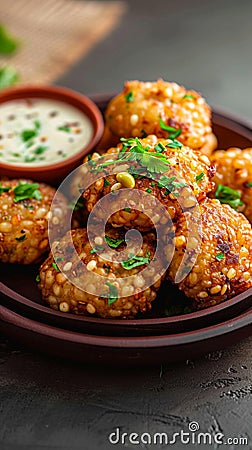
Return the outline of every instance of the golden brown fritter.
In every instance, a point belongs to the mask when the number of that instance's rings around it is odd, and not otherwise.
[[[49,251],[48,230],[48,222],[51,213],[50,210],[53,198],[55,193],[55,189],[43,183],[35,183],[30,180],[15,180],[0,180],[0,261],[4,262],[28,264],[38,262],[45,252]],[[58,201],[57,207],[52,218],[52,224],[60,235],[63,219],[67,217],[68,210],[66,201],[63,196],[59,196]]]
[[[187,263],[189,266],[191,261],[196,259],[194,267],[178,285],[179,289],[183,291],[187,297],[194,298],[197,310],[220,303],[229,298],[244,291],[252,286],[252,231],[251,226],[243,214],[238,213],[228,205],[223,205],[217,200],[211,199],[207,199],[199,204],[202,223],[202,240],[200,249],[197,256],[196,252],[198,244],[197,239],[185,253],[185,251],[188,240],[188,229],[186,221],[190,213],[183,214],[176,225],[175,254],[167,274],[169,279],[174,282],[183,257],[186,253],[186,259],[182,266],[186,272]]]
[[[94,315],[106,318],[133,318],[140,312],[144,312],[151,309],[151,303],[156,297],[161,281],[160,273],[163,263],[159,261],[155,267],[151,267],[150,263],[155,252],[155,235],[151,233],[146,234],[143,238],[142,246],[135,251],[137,247],[134,239],[130,241],[128,251],[124,239],[125,234],[113,229],[106,232],[106,243],[104,236],[97,234],[94,238],[94,247],[89,243],[86,229],[76,229],[68,233],[59,241],[54,244],[54,250],[40,268],[40,281],[38,286],[42,291],[42,297],[52,308],[60,311],[86,315]],[[109,246],[104,250],[108,238],[112,239],[113,248]],[[140,272],[147,267],[147,271],[143,276]],[[72,240],[77,253],[73,253]],[[117,260],[120,254],[121,261]]]
[[[153,229],[157,223],[166,224],[168,216],[163,214],[159,206],[163,206],[172,220],[176,220],[183,210],[191,209],[213,189],[213,184],[209,179],[215,174],[207,156],[182,145],[177,140],[158,139],[154,134],[142,139],[130,139],[109,150],[101,161],[95,157],[90,163],[91,174],[99,171],[100,177],[83,194],[89,213],[100,199],[104,200],[102,205],[98,204],[96,210],[98,218],[103,219],[112,206],[114,212],[108,220],[114,227],[122,226],[129,228],[135,227],[143,232]],[[102,168],[102,164],[110,159],[110,154],[115,154],[113,169],[117,168],[117,174],[112,174],[108,171],[112,166]],[[135,156],[139,157],[138,150],[142,159],[135,161]],[[134,191],[125,191],[125,188],[134,188]],[[114,197],[106,195],[112,192]],[[88,176],[87,167],[84,175]],[[127,157],[130,162],[127,168]],[[119,193],[124,194],[122,199]]]
[[[125,83],[124,89],[121,93],[111,100],[107,108],[105,116],[106,122],[106,126],[105,133],[99,148],[106,146],[107,144],[114,145],[115,141],[115,136],[128,138],[131,137],[143,137],[150,134],[154,134],[159,137],[168,138],[169,132],[163,129],[160,122],[161,119],[164,124],[181,131],[179,139],[185,146],[189,146],[193,149],[202,149],[206,154],[210,154],[217,146],[216,138],[212,135],[211,122],[211,112],[209,107],[202,96],[198,93],[192,90],[188,91],[182,86],[175,83],[167,82],[160,79],[155,82],[151,82],[129,81]]]
[[[219,150],[213,153],[211,158],[212,162],[216,167],[216,174],[214,180],[216,184],[216,190],[219,185],[223,185],[239,191],[241,195],[241,200],[245,206],[239,208],[239,210],[243,212],[252,224],[252,148],[249,148],[242,150],[238,148],[231,148],[227,150]]]

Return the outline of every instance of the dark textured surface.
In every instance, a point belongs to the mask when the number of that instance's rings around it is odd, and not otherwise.
[[[193,420],[198,421],[202,431],[208,431],[213,435],[221,431],[228,437],[238,436],[248,437],[248,446],[237,445],[221,446],[217,448],[252,448],[252,339],[248,339],[229,349],[209,355],[198,361],[188,361],[178,365],[125,370],[106,367],[79,366],[49,358],[11,344],[2,337],[0,346],[0,450],[38,450],[42,449],[81,450],[113,448],[107,441],[107,435],[119,426],[123,432],[166,432],[170,435],[175,431],[188,430],[188,423]],[[175,1],[158,0],[154,2],[139,0],[130,0],[128,13],[113,34],[97,47],[82,61],[60,80],[61,84],[86,92],[101,92],[119,89],[126,78],[154,79],[159,76],[180,82],[200,90],[211,103],[241,114],[252,122],[251,94],[252,86],[252,31],[251,24],[252,2],[248,0]],[[183,449],[182,443],[172,448]],[[197,448],[215,448],[206,445]],[[185,445],[189,449],[196,447],[192,445]],[[115,448],[126,448],[118,444]],[[127,448],[138,448],[128,444]]]
[[[251,365],[252,339],[248,339],[228,350],[215,352],[198,361],[189,361],[171,366],[150,367],[146,369],[123,369],[79,366],[41,356],[19,348],[2,340],[0,357],[1,369],[0,393],[1,405],[1,420],[0,435],[1,449],[65,449],[69,450],[113,448],[108,442],[107,437],[117,426],[124,432],[150,433],[161,432],[171,433],[182,430],[187,431],[189,422],[197,420],[202,431],[208,431],[213,435],[221,431],[227,437],[241,436],[249,438],[249,445],[243,448],[252,448],[251,432],[252,410],[252,369]],[[172,446],[178,449],[182,448],[180,444]],[[119,449],[123,446],[113,446]]]

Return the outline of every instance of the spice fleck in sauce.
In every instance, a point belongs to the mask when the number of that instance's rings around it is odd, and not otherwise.
[[[63,102],[46,99],[30,99],[19,101],[19,100],[6,103],[0,105],[0,161],[12,164],[35,166],[40,165],[46,165],[51,163],[60,162],[67,158],[76,154],[89,143],[93,135],[93,127],[89,118],[76,108]]]

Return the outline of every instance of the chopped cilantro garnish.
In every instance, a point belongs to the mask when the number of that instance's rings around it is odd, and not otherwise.
[[[169,143],[166,144],[166,147],[177,149],[175,148],[182,148],[183,146],[183,144],[182,143],[175,139],[173,139],[173,141]],[[169,138],[170,140],[170,137]]]
[[[90,254],[92,254],[96,253],[100,251],[103,251],[104,249],[105,248],[101,245],[96,245],[98,246],[94,247],[90,250]]]
[[[20,242],[24,241],[26,238],[26,234],[23,234],[19,237],[14,239]]]
[[[176,189],[180,189],[186,186],[186,184],[182,182],[174,181],[176,180],[176,176],[170,177],[164,175],[162,176],[161,176],[158,182],[158,187],[161,188],[166,188],[169,192],[173,192],[173,194]]]
[[[35,120],[34,123],[35,128],[38,130],[41,128],[41,122],[39,120]]]
[[[147,188],[146,191],[147,193],[151,193],[153,191],[149,188]]]
[[[118,297],[118,291],[117,287],[112,284],[112,283],[108,281],[104,284],[109,287],[109,292],[106,294],[102,294],[101,296],[102,298],[106,298],[108,302],[108,306],[109,306],[116,301],[117,301]]]
[[[126,103],[127,102],[133,102],[134,98],[134,95],[132,91],[129,91],[125,96]]]
[[[150,262],[150,252],[147,252],[146,257],[144,257],[133,255],[134,254],[129,255],[129,259],[121,262],[121,265],[124,269],[129,270],[130,270],[134,268],[145,264],[149,264]]]
[[[33,138],[37,136],[37,130],[35,129],[36,130],[30,129],[26,130],[23,130],[21,133],[21,140],[22,138],[23,142],[26,142]]]
[[[15,196],[14,199],[13,199],[15,203],[23,200],[33,198],[37,200],[41,200],[42,198],[41,192],[37,189],[39,188],[39,184],[37,183],[25,183],[21,182],[14,188],[14,192]]]
[[[105,178],[104,182],[104,186],[109,186],[110,184],[110,182]]]
[[[0,182],[0,195],[5,192],[7,192],[12,188],[10,186],[2,187],[2,185]]]
[[[166,150],[165,146],[160,142],[155,146],[155,150],[158,152],[162,152]]]
[[[249,182],[245,183],[245,186],[251,188],[252,188],[252,182]]]
[[[169,162],[164,154],[160,153],[149,152],[150,146],[148,145],[143,146],[142,142],[137,137],[128,139],[122,138],[120,139],[123,144],[124,152],[122,149],[118,160],[108,161],[100,165],[100,170],[112,164],[115,164],[127,161],[137,161],[150,172],[161,173],[167,171],[167,167]]]
[[[200,174],[196,176],[196,182],[198,183],[205,175],[202,171]]]
[[[225,257],[224,253],[220,252],[222,253],[218,253],[215,257],[218,261],[220,261]]]
[[[69,133],[71,130],[69,126],[59,126],[58,129],[59,131],[63,131]]]
[[[194,99],[195,97],[191,94],[187,94],[183,96],[183,99]]]
[[[40,275],[38,274],[35,279],[35,280],[37,283],[40,282]]]
[[[54,262],[53,261],[52,266],[56,271],[60,272],[60,269],[59,269],[57,264]]]
[[[108,245],[112,248],[117,248],[123,243],[125,243],[125,240],[123,239],[112,238],[106,235],[105,234],[105,239]]]
[[[241,200],[241,195],[240,191],[231,189],[230,187],[220,184],[219,184],[215,194],[215,198],[216,198],[223,204],[228,204],[233,208],[234,208],[236,211],[239,206],[243,206],[243,202]]]
[[[124,211],[130,213],[132,212],[131,208],[127,207],[126,208],[125,206]]]
[[[34,156],[27,156],[29,155],[25,156],[24,161],[24,162],[31,163],[35,161],[36,159],[36,157]]]
[[[34,150],[34,153],[37,155],[39,155],[45,152],[45,150],[49,147],[45,146],[41,146],[43,145],[39,146]]]
[[[151,186],[154,187],[156,186],[156,183],[155,182],[151,182]]]
[[[164,123],[162,119],[160,119],[159,123],[161,128],[169,133],[169,139],[174,139],[178,137],[182,132],[182,129],[177,129],[168,125]]]

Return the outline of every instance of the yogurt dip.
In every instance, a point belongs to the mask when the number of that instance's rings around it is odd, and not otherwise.
[[[90,142],[94,131],[92,123],[86,115],[76,108],[64,102],[48,99],[41,99],[36,99],[14,100],[0,105],[0,161],[13,165],[32,166],[41,166],[59,162],[76,154]]]

